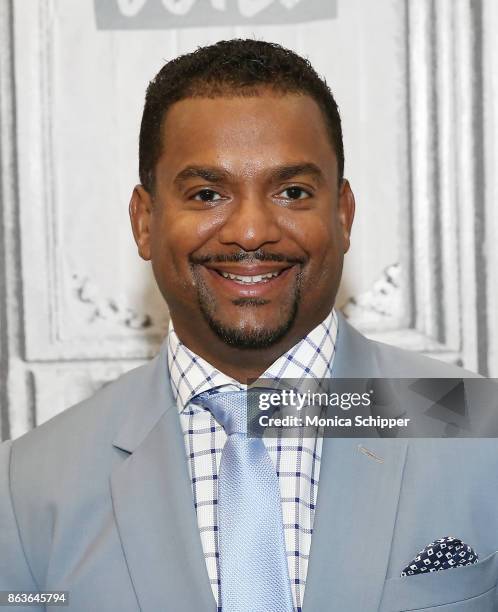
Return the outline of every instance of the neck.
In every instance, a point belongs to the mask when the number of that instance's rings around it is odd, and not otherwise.
[[[211,337],[211,342],[208,350],[200,338],[198,342],[193,342],[191,338],[182,337],[175,328],[176,333],[183,344],[193,352],[198,355],[221,372],[244,384],[250,379],[257,379],[283,354],[298,342],[302,338],[291,335],[271,347],[263,349],[241,349],[227,345],[222,341],[214,341]]]

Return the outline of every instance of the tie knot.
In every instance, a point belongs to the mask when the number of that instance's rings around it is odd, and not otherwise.
[[[256,392],[252,390],[245,391],[225,392],[220,392],[216,390],[212,390],[199,394],[192,402],[198,404],[210,411],[215,419],[224,429],[227,435],[236,433],[247,434],[248,430],[248,420],[252,421],[257,415],[254,414],[258,402],[252,401]]]

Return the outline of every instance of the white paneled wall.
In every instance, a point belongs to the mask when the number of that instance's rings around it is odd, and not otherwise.
[[[347,174],[357,198],[357,216],[338,302],[353,322],[370,336],[458,363],[488,375],[498,376],[497,200],[498,122],[498,45],[493,34],[498,24],[498,4],[491,0],[338,0],[326,6],[313,0],[160,2],[152,0],[71,0],[0,0],[0,136],[1,140],[0,295],[0,418],[2,438],[15,437],[54,415],[155,353],[165,332],[168,316],[148,265],[137,257],[128,221],[127,204],[137,177],[137,140],[145,87],[164,62],[179,54],[223,38],[252,37],[278,42],[307,56],[331,86],[342,112]]]

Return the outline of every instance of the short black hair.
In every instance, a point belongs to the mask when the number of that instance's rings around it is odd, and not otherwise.
[[[338,108],[332,93],[325,80],[318,75],[308,60],[277,44],[253,39],[230,39],[199,48],[195,51],[178,57],[166,63],[150,83],[147,89],[139,139],[139,174],[142,185],[152,194],[154,187],[154,169],[162,150],[161,129],[166,112],[175,102],[192,97],[216,97],[225,95],[248,96],[257,94],[260,87],[268,87],[279,93],[295,93],[308,95],[314,99],[324,114],[331,142],[337,158],[339,179],[343,179],[344,165],[344,155],[341,122]]]

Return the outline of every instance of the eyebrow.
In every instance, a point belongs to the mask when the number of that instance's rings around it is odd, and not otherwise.
[[[179,184],[191,178],[201,178],[209,182],[215,183],[227,178],[229,174],[225,171],[216,167],[192,166],[188,166],[178,173],[174,180],[174,183]]]
[[[324,175],[320,168],[315,164],[311,162],[306,162],[304,163],[300,163],[282,166],[274,169],[270,174],[272,179],[278,181],[287,181],[299,175],[310,175],[321,184],[324,180]]]
[[[321,184],[324,180],[324,175],[320,168],[315,164],[311,162],[301,162],[303,163],[289,164],[276,167],[271,169],[268,174],[270,179],[275,182],[283,182],[300,175],[307,175],[311,176]],[[174,184],[180,184],[192,178],[200,178],[208,182],[215,183],[225,180],[230,177],[230,173],[223,169],[217,167],[205,166],[188,166],[178,173],[174,180]]]

